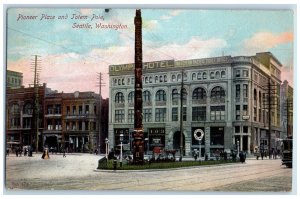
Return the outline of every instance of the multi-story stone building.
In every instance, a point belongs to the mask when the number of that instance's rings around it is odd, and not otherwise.
[[[274,144],[274,139],[280,135],[280,114],[278,110],[279,104],[271,104],[268,100],[269,93],[273,100],[279,98],[279,92],[268,92],[270,87],[268,81],[274,87],[280,86],[280,74],[281,64],[270,52],[258,53],[254,56],[228,56],[178,61],[170,60],[143,63],[143,124],[145,136],[149,141],[144,148],[151,150],[156,146],[171,149],[179,149],[180,143],[180,91],[183,95],[183,109],[182,113],[183,127],[183,145],[185,155],[189,155],[191,150],[200,148],[193,135],[196,129],[204,129],[205,135],[202,144],[202,155],[206,154],[212,156],[217,149],[222,151],[236,148],[238,142],[240,149],[249,153],[263,141],[267,146]],[[109,139],[112,146],[118,145],[120,132],[124,134],[124,143],[131,147],[134,118],[134,64],[124,64],[120,65],[110,65],[109,70],[110,79],[109,110]],[[269,111],[271,111],[271,125],[269,125]],[[183,88],[180,87],[183,79]],[[271,134],[268,132],[271,126]]]
[[[23,74],[19,72],[8,70],[6,70],[6,78],[7,76],[6,83],[6,87],[9,88],[18,88],[22,87],[23,83]]]
[[[58,148],[64,147],[70,151],[79,152],[87,152],[97,148],[99,144],[99,102],[100,100],[99,95],[92,92],[79,92],[77,91],[73,93],[50,93],[45,96],[45,128],[44,132],[45,140],[45,144],[49,147]]]
[[[283,128],[283,134],[282,138],[286,138],[288,136],[292,136],[293,134],[293,89],[289,84],[287,80],[285,80],[281,86],[281,110],[281,125]]]
[[[44,111],[44,98],[46,90],[46,84],[42,84],[44,85],[38,87],[38,106],[35,106],[36,93],[34,87],[24,88],[24,87],[12,89],[13,88],[7,88],[6,91],[6,139],[7,147],[13,148],[18,146],[32,145],[35,151],[36,146],[36,142],[37,134],[39,135],[39,147],[41,150],[42,142],[43,123]],[[38,116],[36,114],[35,107],[39,107]],[[36,125],[37,121],[40,124],[37,131]]]
[[[90,152],[101,145],[105,149],[105,137],[107,137],[107,115],[105,118],[104,114],[108,115],[107,110],[108,100],[102,100],[101,132],[100,129],[99,110],[100,100],[99,95],[92,92],[59,93],[48,88],[45,85],[38,87],[39,113],[38,120],[36,120],[35,113],[35,94],[34,87],[14,89],[7,88],[6,99],[6,109],[7,113],[6,122],[6,138],[8,147],[12,147],[31,145],[35,151],[37,131],[35,125],[35,121],[39,122],[39,127],[38,131],[39,139],[39,150],[46,146],[59,150],[63,145],[69,150],[75,152]]]

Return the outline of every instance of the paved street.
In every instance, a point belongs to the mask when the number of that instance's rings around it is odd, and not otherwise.
[[[281,165],[281,159],[274,160],[264,159],[266,160],[247,159],[245,165],[241,163],[179,169],[152,171],[97,171],[97,162],[100,157],[92,154],[67,154],[66,158],[59,154],[55,155],[50,155],[50,160],[45,160],[41,159],[41,154],[33,154],[35,157],[16,157],[11,154],[6,160],[6,185],[8,192],[19,190],[79,190],[102,191],[161,191],[165,192],[184,191],[191,191],[196,193],[215,192],[283,192],[290,192],[292,189],[292,170]]]

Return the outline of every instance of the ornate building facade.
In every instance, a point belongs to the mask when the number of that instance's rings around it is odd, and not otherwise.
[[[180,149],[180,119],[182,115],[183,127],[183,143],[184,155],[189,155],[193,149],[199,149],[199,144],[192,135],[196,129],[203,129],[205,134],[202,144],[202,155],[207,154],[211,157],[217,149],[221,151],[235,149],[238,143],[240,149],[249,153],[262,142],[272,145],[276,137],[280,136],[280,120],[279,103],[269,107],[268,94],[272,95],[273,99],[279,99],[280,92],[268,92],[268,81],[274,87],[280,86],[280,76],[281,64],[270,52],[258,53],[254,56],[240,56],[236,57],[228,56],[200,59],[173,61],[175,60],[167,60],[143,63],[143,121],[145,144],[145,149],[150,151],[156,146],[168,149]],[[125,148],[131,149],[134,118],[134,64],[123,64],[121,65],[110,65],[109,70],[110,79],[109,108],[109,139],[112,146],[116,146],[120,143],[119,136],[123,132]],[[183,95],[183,105],[182,114],[180,113],[180,91]],[[271,125],[269,125],[269,115],[271,115]],[[180,86],[183,80],[183,88]],[[271,126],[271,134],[268,132]],[[269,135],[271,139],[267,139]]]

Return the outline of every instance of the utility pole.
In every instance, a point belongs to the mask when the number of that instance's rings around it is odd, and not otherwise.
[[[34,55],[34,60],[31,61],[33,61],[31,64],[32,68],[34,71],[34,117],[35,125],[34,127],[36,135],[36,153],[38,153],[39,141],[39,114],[40,110],[39,99],[39,80],[40,64],[41,60],[38,60],[38,57],[41,57],[37,55]],[[42,141],[43,143],[43,140]]]
[[[134,19],[135,29],[135,79],[134,112],[134,130],[133,153],[133,160],[134,164],[143,164],[144,162],[144,135],[142,116],[143,101],[142,96],[142,24],[141,11],[142,10],[138,9],[136,11],[136,15]]]
[[[182,75],[181,75],[182,77],[180,93],[180,157],[179,161],[182,161],[183,153],[183,69],[182,71]]]
[[[272,80],[268,79],[268,107],[269,113],[268,111],[269,117],[269,131],[268,142],[269,158],[270,160],[271,158],[271,85],[270,81]]]
[[[101,142],[102,138],[101,137],[102,127],[101,122],[102,124],[102,93],[101,88],[106,85],[101,81],[103,81],[103,77],[101,72],[97,74],[100,75],[96,78],[99,80],[99,99],[100,97],[99,106],[99,112],[98,110],[99,116],[99,131],[98,142],[99,150],[99,154],[101,154]]]

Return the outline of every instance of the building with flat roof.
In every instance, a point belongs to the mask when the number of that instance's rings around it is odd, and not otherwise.
[[[11,88],[19,88],[23,86],[23,73],[18,72],[9,70],[6,70],[6,87]]]
[[[154,147],[180,150],[180,119],[182,114],[183,128],[183,148],[184,155],[190,155],[192,150],[199,148],[199,143],[193,136],[196,129],[202,129],[205,133],[201,146],[202,155],[214,156],[216,150],[223,151],[236,150],[238,145],[240,150],[250,153],[258,146],[263,143],[267,149],[275,145],[275,140],[281,135],[279,103],[280,95],[279,89],[281,82],[280,76],[282,64],[269,51],[251,56],[227,56],[186,60],[167,60],[148,62],[143,63],[143,122],[145,145],[145,150],[152,151]],[[109,102],[109,139],[111,146],[116,146],[120,143],[119,139],[120,133],[125,134],[123,143],[128,150],[132,148],[134,121],[134,63],[109,66],[110,85]],[[182,91],[183,97],[183,110],[180,114],[180,95]],[[180,87],[183,79],[183,88]],[[268,95],[273,100],[270,102]]]

